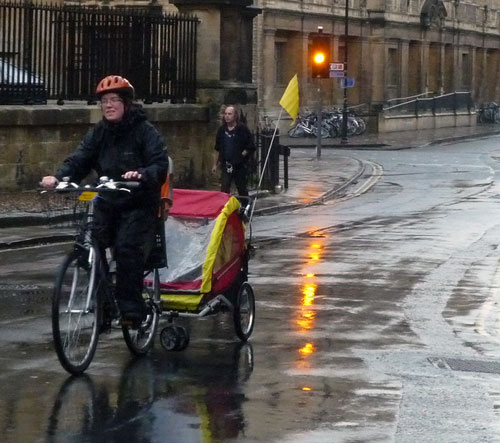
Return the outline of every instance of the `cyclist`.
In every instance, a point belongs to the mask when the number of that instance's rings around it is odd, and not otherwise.
[[[157,130],[148,120],[140,105],[134,103],[134,88],[128,80],[118,75],[110,75],[101,80],[95,89],[100,102],[103,119],[89,130],[73,154],[66,158],[55,175],[42,177],[41,186],[48,188],[54,188],[63,177],[69,177],[72,182],[81,182],[93,169],[99,177],[106,176],[116,181],[132,180],[142,182],[140,186],[130,192],[117,192],[101,195],[95,205],[95,227],[94,234],[103,249],[110,246],[114,247],[117,270],[116,295],[123,323],[137,329],[148,313],[142,297],[144,267],[153,237],[160,196],[160,189],[166,178],[168,167],[168,159],[163,138]]]

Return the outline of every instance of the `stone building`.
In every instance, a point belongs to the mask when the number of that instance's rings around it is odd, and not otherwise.
[[[199,103],[237,101],[243,104],[256,104],[260,115],[276,115],[279,109],[279,100],[289,80],[298,73],[301,107],[314,108],[320,96],[323,106],[338,106],[342,104],[344,93],[338,78],[311,79],[311,41],[320,26],[330,41],[330,62],[347,62],[347,75],[354,80],[354,86],[346,91],[349,105],[362,105],[373,113],[390,99],[429,93],[437,94],[458,91],[470,91],[475,104],[491,101],[500,101],[497,77],[500,57],[500,1],[492,0],[198,0],[58,0],[67,4],[80,4],[119,7],[158,7],[168,13],[177,12],[194,15],[199,18],[197,74]]]
[[[337,79],[311,79],[310,45],[312,36],[321,25],[324,34],[331,38],[331,61],[344,62],[345,46],[347,40],[347,75],[355,79],[355,86],[347,90],[348,104],[367,104],[370,109],[375,109],[389,99],[417,95],[427,92],[444,93],[459,91],[470,91],[475,103],[499,100],[498,78],[500,46],[500,2],[491,0],[349,0],[348,19],[348,36],[345,40],[345,0],[260,0],[258,3],[263,13],[257,17],[256,46],[256,82],[258,87],[259,107],[266,113],[274,110],[287,83],[294,73],[299,73],[302,106],[312,106],[317,88],[321,90],[323,104],[340,105],[344,94]]]
[[[199,81],[249,83],[248,68],[252,69],[251,81],[256,88],[259,115],[276,115],[279,109],[279,100],[288,82],[294,74],[298,74],[302,108],[316,106],[319,95],[324,106],[338,106],[342,104],[344,93],[338,78],[311,79],[311,40],[321,26],[323,34],[330,38],[330,61],[343,63],[347,57],[347,75],[355,80],[354,87],[347,89],[348,105],[362,105],[373,114],[390,99],[429,93],[440,94],[467,90],[476,104],[500,100],[500,92],[497,79],[500,59],[500,2],[493,0],[348,0],[347,10],[345,0],[246,0],[171,0],[166,4],[213,19],[204,21],[210,38],[200,43],[201,50],[199,60],[207,60],[212,68],[199,73]],[[246,48],[234,44],[243,34],[248,36],[248,27],[234,26],[235,16],[227,12],[236,10],[253,20],[253,62],[247,59]],[[237,71],[232,63],[243,64],[246,74],[242,77],[224,78],[224,72]],[[239,52],[239,57],[231,59],[223,52],[229,44],[231,51]]]

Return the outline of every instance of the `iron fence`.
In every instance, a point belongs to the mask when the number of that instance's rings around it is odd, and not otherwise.
[[[290,155],[290,151],[289,147],[280,144],[279,131],[273,140],[274,130],[269,128],[258,128],[255,135],[256,151],[250,162],[249,179],[249,190],[267,190],[274,193],[276,190],[276,186],[280,184],[280,169],[282,174],[283,184],[284,189],[288,189],[288,158]],[[258,189],[258,185],[262,173],[262,178],[261,189]],[[283,156],[283,166],[280,168],[280,156]],[[266,165],[266,156],[268,160]]]
[[[149,102],[166,100],[191,102],[195,100],[196,80],[196,45],[198,20],[193,17],[164,14],[156,8],[132,9],[118,9],[72,6],[59,6],[29,3],[8,2],[0,4],[0,104],[19,103],[44,103],[47,99],[66,100],[93,100],[95,87],[99,80],[108,74],[119,74],[128,78],[135,87],[137,98]]]
[[[418,97],[403,101],[394,105],[387,106],[383,108],[383,113],[389,115],[413,115],[417,116],[448,112],[471,112],[474,108],[474,104],[470,92],[455,92],[433,97]]]

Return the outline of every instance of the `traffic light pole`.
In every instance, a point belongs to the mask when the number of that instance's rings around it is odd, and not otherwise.
[[[318,95],[317,104],[317,129],[316,154],[316,158],[319,160],[321,157],[322,140],[321,138],[322,116],[322,106],[321,93],[320,82],[317,78],[317,97]]]
[[[344,44],[344,76],[343,80],[344,84],[343,93],[343,106],[342,133],[341,144],[348,144],[347,133],[347,77],[348,50],[348,42],[347,44],[348,36],[348,22],[349,0],[345,0],[345,21]]]

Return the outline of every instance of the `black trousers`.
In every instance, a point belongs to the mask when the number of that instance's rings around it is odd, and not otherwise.
[[[116,296],[121,312],[144,312],[145,306],[142,295],[145,262],[153,245],[155,223],[157,215],[157,207],[118,208],[102,200],[96,204],[94,216],[94,235],[102,249],[113,246],[116,263]]]
[[[248,181],[248,169],[246,164],[236,165],[238,166],[233,166],[233,171],[229,174],[222,164],[221,191],[230,194],[231,185],[234,180],[239,196],[248,196],[247,179]]]

